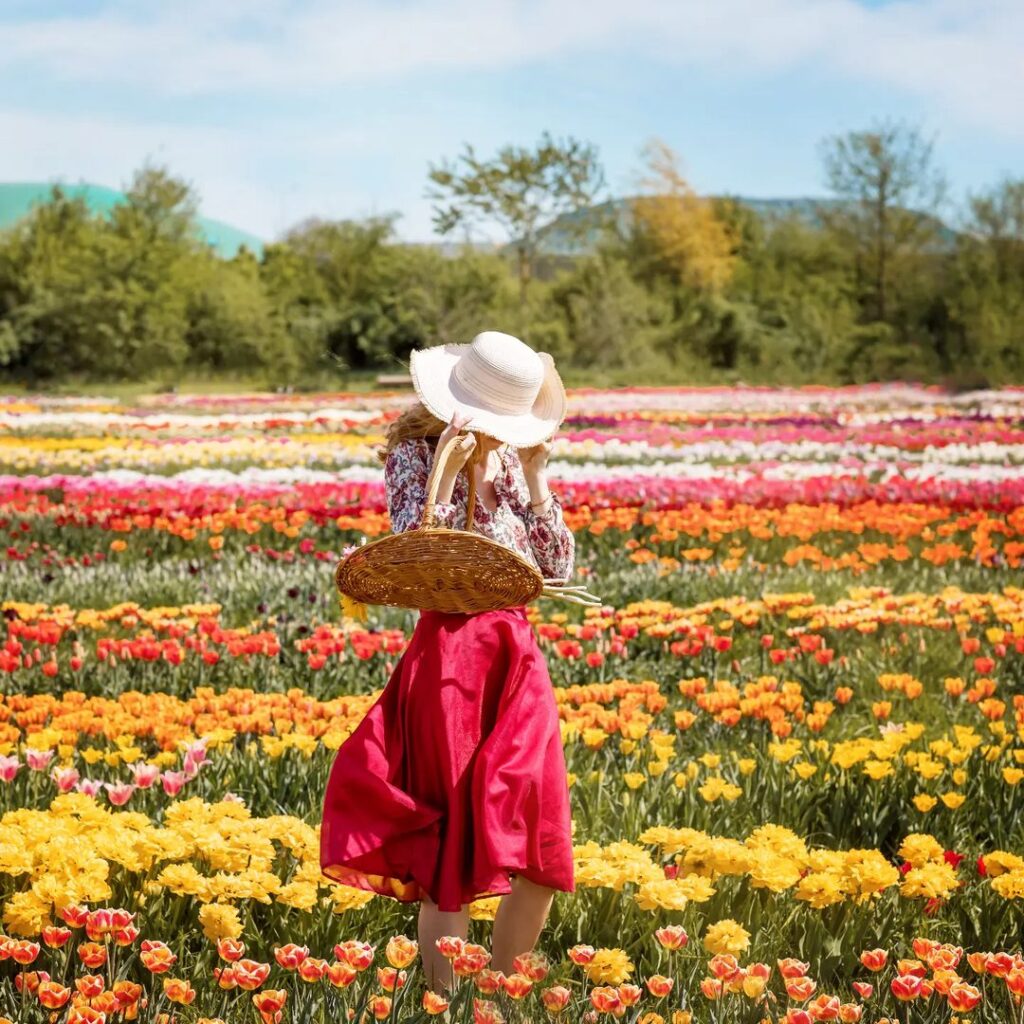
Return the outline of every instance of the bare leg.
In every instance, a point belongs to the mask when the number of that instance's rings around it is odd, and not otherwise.
[[[543,928],[552,904],[555,890],[549,887],[539,885],[520,875],[516,875],[511,879],[512,891],[501,898],[494,920],[492,935],[492,960],[489,966],[506,974],[514,973],[514,957],[533,950]]]
[[[436,947],[436,940],[444,936],[458,936],[464,939],[468,938],[469,918],[468,906],[464,906],[457,912],[441,912],[429,898],[421,901],[418,922],[418,939],[427,987],[441,996],[451,989],[453,981],[450,963]]]

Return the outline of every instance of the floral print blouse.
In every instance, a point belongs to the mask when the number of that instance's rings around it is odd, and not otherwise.
[[[565,578],[572,574],[575,555],[574,536],[563,520],[560,501],[554,493],[547,513],[542,516],[531,510],[529,491],[517,452],[504,444],[498,451],[502,467],[494,480],[498,508],[492,513],[478,498],[474,512],[474,530],[516,551],[537,567],[545,578]],[[392,529],[396,534],[420,525],[426,498],[426,486],[434,456],[434,444],[427,439],[411,438],[399,442],[388,454],[384,469],[386,493]],[[436,525],[460,529],[465,527],[469,484],[464,473],[459,473],[454,483],[451,501],[435,503]]]

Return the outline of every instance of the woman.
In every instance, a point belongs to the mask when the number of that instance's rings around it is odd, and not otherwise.
[[[567,777],[557,708],[547,667],[524,607],[468,614],[421,611],[408,645],[378,700],[338,751],[324,795],[320,866],[327,877],[407,902],[419,900],[419,946],[429,987],[441,993],[451,985],[451,968],[435,944],[444,935],[468,937],[468,903],[483,896],[502,895],[493,926],[490,968],[510,974],[515,956],[533,949],[546,920],[556,891],[574,892],[572,833]],[[482,332],[468,345],[437,346],[412,352],[410,370],[419,401],[391,424],[382,456],[392,530],[397,533],[420,525],[434,455],[449,438],[468,429],[441,478],[435,509],[437,525],[465,528],[469,472],[477,478],[473,529],[518,551],[548,578],[568,578],[574,565],[574,541],[546,479],[547,442],[566,415],[566,392],[550,357],[501,332]]]

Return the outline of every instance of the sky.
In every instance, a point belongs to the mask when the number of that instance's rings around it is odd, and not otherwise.
[[[82,181],[122,188],[143,162],[160,163],[195,186],[203,213],[271,240],[305,217],[354,218],[397,212],[399,237],[416,241],[434,240],[430,202],[425,196],[429,166],[457,156],[467,142],[486,157],[505,144],[533,145],[544,130],[594,143],[614,195],[634,190],[645,142],[657,136],[675,150],[690,181],[702,192],[760,197],[825,196],[820,140],[891,119],[912,124],[934,139],[936,163],[945,171],[954,203],[1007,177],[1024,175],[1024,0],[335,0],[0,0],[0,181]]]

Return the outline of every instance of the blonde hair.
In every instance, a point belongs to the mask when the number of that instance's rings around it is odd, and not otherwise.
[[[377,450],[378,459],[383,462],[394,447],[403,440],[415,438],[438,437],[447,424],[439,418],[433,415],[421,402],[417,401],[407,408],[394,420],[387,427],[384,446]]]
[[[384,463],[388,455],[397,444],[408,439],[437,438],[448,425],[445,421],[431,413],[422,402],[418,401],[407,408],[388,426],[385,436],[385,444],[377,450],[377,458]],[[482,446],[478,443],[466,465],[466,467],[482,457]]]

